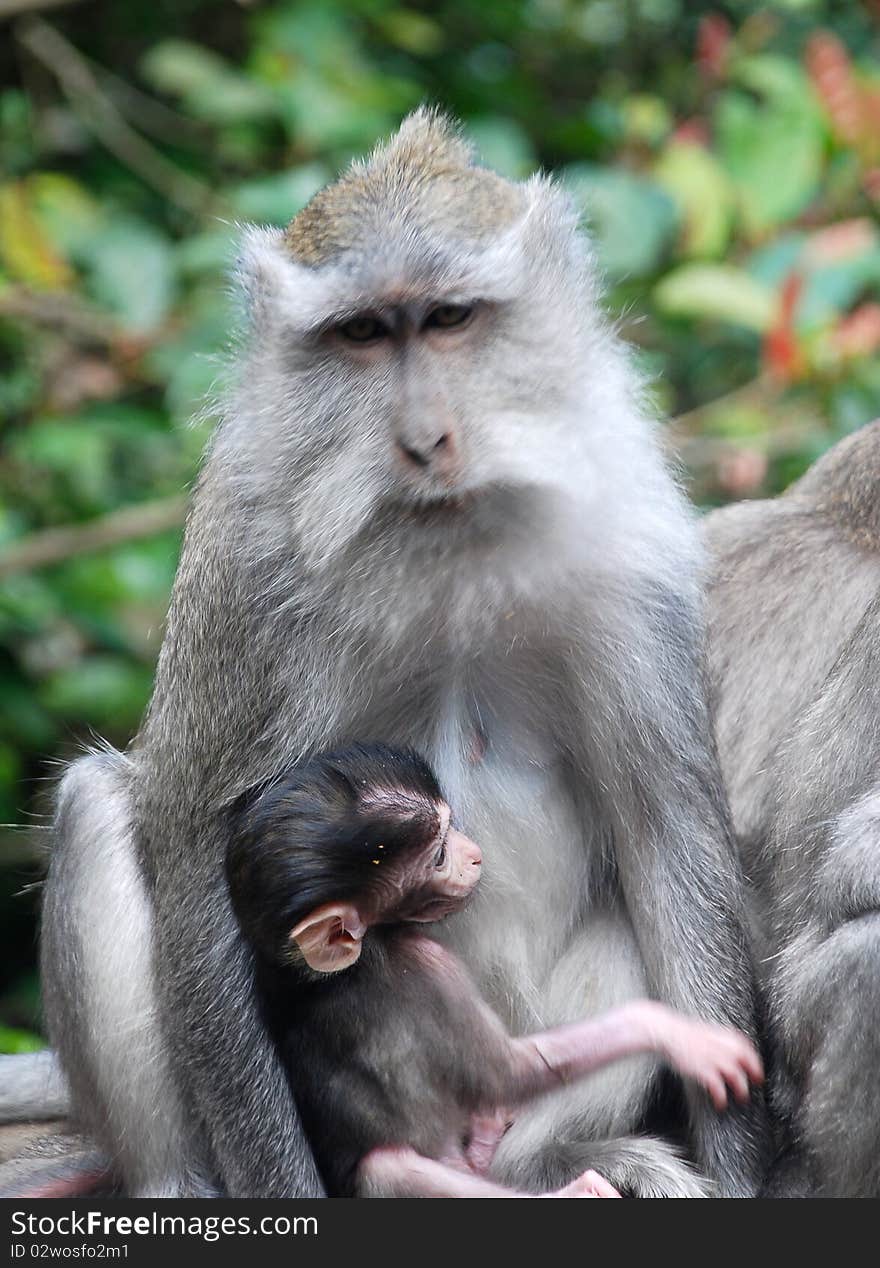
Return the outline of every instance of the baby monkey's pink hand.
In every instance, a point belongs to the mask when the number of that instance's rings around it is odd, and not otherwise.
[[[648,1002],[645,1020],[652,1038],[652,1045],[681,1075],[705,1086],[716,1109],[724,1110],[728,1103],[728,1088],[738,1102],[748,1102],[750,1083],[759,1084],[764,1081],[764,1071],[760,1056],[746,1035],[735,1029],[705,1022],[681,1015],[656,1002]]]

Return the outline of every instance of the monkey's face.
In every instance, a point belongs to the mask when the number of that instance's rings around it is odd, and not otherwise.
[[[384,916],[389,922],[430,923],[446,917],[462,907],[470,898],[480,879],[482,863],[480,847],[452,826],[449,807],[444,804],[440,808],[440,830],[434,840],[402,862],[397,899]]]
[[[371,861],[384,873],[373,878],[362,894],[343,900],[324,903],[299,922],[289,935],[290,941],[309,968],[320,973],[333,973],[353,965],[360,956],[363,940],[372,925],[435,922],[460,909],[468,900],[479,881],[482,863],[479,847],[451,825],[450,808],[442,803],[438,808],[439,827],[430,837],[385,862],[379,856]]]
[[[473,186],[444,185],[442,216],[427,216],[424,190],[408,204],[406,191],[378,189],[374,198],[397,197],[385,213],[379,203],[364,211],[361,235],[308,267],[290,255],[289,239],[271,231],[250,231],[242,270],[251,299],[253,338],[236,405],[240,468],[252,471],[255,497],[283,504],[298,535],[319,558],[341,549],[368,524],[404,523],[415,534],[447,527],[498,496],[563,488],[575,497],[585,486],[582,459],[589,417],[583,406],[596,308],[592,303],[589,261],[569,202],[547,181],[518,186],[500,182],[510,194],[502,220],[464,238],[458,220],[473,222],[472,209],[455,199],[475,197]],[[321,215],[332,216],[332,202],[325,198],[313,212],[312,239],[320,239]]]

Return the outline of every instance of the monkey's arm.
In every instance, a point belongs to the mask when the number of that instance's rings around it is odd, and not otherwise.
[[[251,957],[237,928],[223,867],[231,829],[228,806],[237,793],[265,779],[285,736],[291,744],[307,746],[307,737],[283,716],[267,685],[281,680],[278,656],[291,657],[287,682],[297,674],[314,675],[309,642],[288,629],[286,640],[265,638],[263,610],[248,597],[248,581],[236,567],[235,535],[227,530],[240,512],[227,499],[223,481],[205,471],[192,506],[150,708],[137,743],[138,776],[134,799],[139,853],[152,890],[155,980],[172,1072],[192,1108],[185,1144],[229,1196],[323,1197],[323,1190],[284,1069],[265,1024]],[[298,682],[290,682],[293,700],[307,694]],[[187,1157],[173,1162],[186,1168]]]
[[[737,1027],[753,1038],[757,1032],[755,982],[745,918],[744,884],[734,850],[725,794],[721,783],[704,683],[702,618],[697,602],[649,579],[629,580],[624,644],[611,628],[599,629],[591,660],[595,676],[581,688],[583,731],[589,752],[584,770],[594,772],[594,795],[601,801],[612,828],[614,853],[621,888],[654,995],[684,1013]],[[730,1194],[754,1193],[767,1165],[770,1141],[766,1106],[760,1096],[719,1119],[701,1095],[687,1091],[696,1161]],[[611,700],[622,726],[603,726],[603,713]]]
[[[180,916],[176,917],[170,895],[157,905],[158,960],[166,967],[160,989],[166,1009],[186,1032],[175,1037],[180,1057],[177,1071],[187,1084],[206,1130],[226,1194],[232,1197],[323,1197],[323,1191],[278,1054],[263,1021],[250,955],[233,926],[225,892],[214,888],[206,876],[199,899],[200,928],[189,927],[185,944],[180,937]]]
[[[728,1086],[738,1101],[749,1101],[749,1082],[763,1082],[763,1069],[759,1056],[748,1039],[738,1031],[705,1023],[680,1015],[656,1001],[643,1000],[630,1002],[603,1015],[512,1041],[512,1058],[506,1100],[515,1105],[591,1073],[615,1060],[652,1051],[664,1058],[683,1075],[703,1085],[718,1110],[726,1109]]]

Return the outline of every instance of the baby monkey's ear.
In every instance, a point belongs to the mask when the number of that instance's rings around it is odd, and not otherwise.
[[[289,938],[298,948],[308,966],[318,973],[333,973],[353,965],[360,956],[363,938],[368,926],[364,923],[355,907],[349,903],[330,903],[317,908],[301,921],[290,933]]]

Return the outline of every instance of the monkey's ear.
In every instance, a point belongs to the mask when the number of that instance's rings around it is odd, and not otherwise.
[[[239,294],[244,302],[244,310],[251,324],[262,326],[280,319],[295,329],[308,329],[318,322],[326,309],[335,310],[341,301],[336,291],[334,270],[316,270],[296,262],[286,247],[284,230],[247,226],[242,233],[234,273]]]
[[[353,965],[360,956],[363,938],[367,928],[355,907],[348,903],[330,903],[317,908],[295,926],[288,937],[295,943],[309,967],[320,973],[333,973]]]

